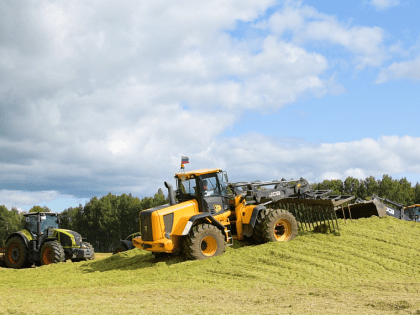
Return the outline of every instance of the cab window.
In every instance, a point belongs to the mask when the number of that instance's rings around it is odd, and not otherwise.
[[[184,179],[184,180],[179,178],[178,181],[178,188],[181,192],[183,194],[196,195],[196,180],[194,179]]]

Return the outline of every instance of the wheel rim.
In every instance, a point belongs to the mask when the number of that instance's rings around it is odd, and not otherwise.
[[[205,237],[204,237],[201,243],[201,251],[203,254],[204,255],[209,257],[214,255],[216,253],[217,247],[217,242],[215,238],[211,236],[207,236]]]
[[[277,241],[286,241],[291,237],[292,231],[291,223],[287,220],[283,219],[281,219],[277,221],[274,226],[274,235]]]
[[[44,250],[43,255],[43,263],[46,265],[50,264],[52,262],[51,258],[51,254],[52,252],[50,248],[48,248]]]
[[[8,255],[9,261],[15,264],[16,263],[17,263],[20,257],[20,252],[18,246],[15,244],[13,244],[10,249],[9,248]]]

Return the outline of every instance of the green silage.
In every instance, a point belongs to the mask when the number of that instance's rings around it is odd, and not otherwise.
[[[304,232],[291,242],[256,245],[238,241],[221,256],[202,261],[185,261],[178,256],[157,260],[148,252],[137,249],[83,263],[63,263],[21,270],[0,269],[0,314],[48,314],[53,312],[47,307],[49,303],[66,313],[93,314],[88,309],[93,307],[104,314],[138,314],[140,309],[146,314],[175,314],[185,312],[193,314],[212,314],[211,310],[224,314],[237,314],[246,312],[250,314],[308,314],[312,313],[349,314],[353,313],[380,314],[402,312],[414,314],[420,310],[420,224],[398,220],[390,217],[381,218],[374,217],[367,219],[339,221],[341,235]]]

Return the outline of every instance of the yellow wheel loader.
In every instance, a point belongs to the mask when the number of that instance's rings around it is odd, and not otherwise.
[[[294,181],[279,181],[229,184],[227,174],[220,169],[202,169],[200,170],[176,173],[175,177],[177,186],[175,193],[171,184],[165,182],[168,192],[169,204],[156,207],[140,212],[140,236],[133,238],[134,246],[152,252],[156,258],[167,253],[184,254],[187,259],[204,259],[222,254],[226,246],[233,245],[233,238],[241,240],[249,236],[258,243],[274,241],[282,242],[291,240],[298,235],[298,223],[294,215],[309,221],[308,215],[304,215],[303,206],[295,207],[297,198],[315,199],[319,198],[319,191],[312,192],[306,180]],[[270,209],[265,207],[272,202],[289,200],[294,213],[279,209]],[[310,220],[312,223],[321,221],[318,217]],[[273,185],[273,189],[262,188],[268,185]]]

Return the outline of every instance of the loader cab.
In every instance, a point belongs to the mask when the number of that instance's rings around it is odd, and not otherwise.
[[[177,197],[180,202],[196,199],[198,201],[200,212],[209,213],[215,215],[230,210],[228,193],[227,189],[228,181],[227,174],[219,169],[204,169],[202,170],[194,171],[176,174],[177,184]]]

